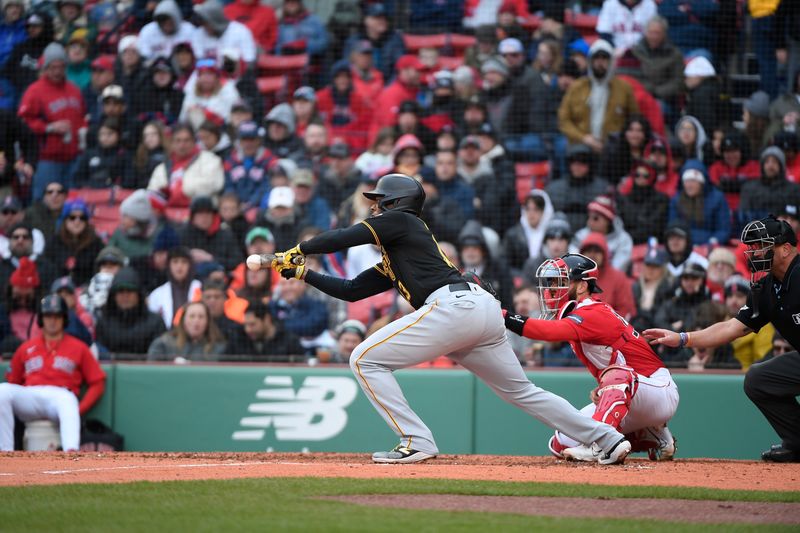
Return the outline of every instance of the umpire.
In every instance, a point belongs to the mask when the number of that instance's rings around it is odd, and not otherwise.
[[[746,303],[735,317],[698,331],[680,333],[662,329],[650,329],[642,334],[653,343],[674,347],[713,347],[730,342],[762,327],[771,322],[779,333],[795,348],[800,346],[800,262],[797,249],[797,237],[789,224],[771,216],[748,223],[742,233],[741,240],[747,247],[745,253],[751,273],[751,291]],[[745,377],[744,386],[745,393],[761,411],[783,441],[762,453],[762,460],[776,462],[800,462],[800,406],[796,398],[800,393],[800,354],[795,350],[751,366]]]

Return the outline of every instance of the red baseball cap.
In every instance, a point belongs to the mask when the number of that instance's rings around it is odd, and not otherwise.
[[[402,55],[397,61],[396,66],[396,70],[400,70],[404,69],[411,68],[418,70],[424,68],[418,59],[415,55]]]
[[[113,71],[114,67],[115,57],[114,55],[102,55],[94,59],[91,64],[91,68],[100,70]]]

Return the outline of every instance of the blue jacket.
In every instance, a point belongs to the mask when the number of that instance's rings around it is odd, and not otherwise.
[[[307,296],[303,296],[297,301],[290,305],[281,298],[273,299],[269,304],[272,315],[283,324],[286,330],[300,337],[316,337],[326,330],[328,322],[328,313],[326,305],[319,301],[312,299]]]
[[[317,16],[309,13],[299,20],[291,23],[287,23],[282,19],[279,25],[279,31],[276,45],[277,53],[281,55],[283,46],[294,41],[302,40],[306,40],[306,49],[309,54],[315,55],[323,53],[327,48],[329,40],[329,35],[325,27]]]
[[[0,13],[0,67],[4,65],[16,45],[26,40],[28,36],[25,27],[25,17],[24,15],[17,21],[9,25],[1,19],[2,15]]]
[[[667,20],[669,25],[668,34],[671,41],[685,54],[696,49],[704,49],[711,50],[715,44],[716,34],[715,27],[717,23],[715,19],[719,11],[719,3],[715,0],[663,0],[658,7],[659,14]],[[679,9],[683,6],[684,10]]]
[[[250,207],[257,205],[270,189],[269,178],[269,170],[276,159],[268,149],[261,148],[254,158],[245,158],[243,153],[239,149],[233,150],[224,163],[225,173],[225,192],[235,191],[245,210]]]
[[[441,181],[437,180],[436,185],[440,196],[444,198],[449,198],[458,203],[466,220],[474,219],[474,190],[469,184],[465,183],[459,175],[456,175],[451,181]]]
[[[457,32],[462,29],[462,21],[464,14],[464,0],[410,0],[409,11],[409,28],[428,28],[433,27],[441,29],[442,31]]]
[[[383,75],[385,84],[388,84],[395,76],[395,64],[400,57],[405,54],[405,45],[402,36],[398,31],[390,29],[378,42],[372,42],[373,50],[373,62],[375,66]],[[343,57],[348,59],[354,47],[361,41],[367,39],[366,34],[362,32],[349,37],[345,43]]]
[[[731,213],[724,194],[710,183],[705,164],[695,159],[689,159],[681,170],[681,175],[688,169],[696,169],[702,172],[705,177],[704,189],[703,224],[699,225],[691,219],[688,213],[682,212],[680,201],[683,191],[683,182],[679,183],[679,190],[670,202],[668,219],[670,224],[678,219],[689,223],[692,243],[694,245],[708,244],[713,237],[720,244],[725,244],[729,240],[732,226],[731,219]]]

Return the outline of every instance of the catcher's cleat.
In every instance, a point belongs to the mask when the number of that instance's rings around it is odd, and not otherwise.
[[[658,441],[659,445],[648,449],[648,456],[651,461],[672,461],[677,450],[677,441],[666,426],[657,431]],[[652,428],[649,433],[654,434]]]
[[[583,445],[565,449],[562,453],[567,460],[589,462],[596,462],[602,465],[623,464],[625,459],[631,450],[631,444],[624,438],[619,441],[607,451],[602,450],[595,442],[591,447]]]
[[[436,457],[436,455],[410,449],[401,445],[397,445],[393,450],[386,452],[375,452],[372,456],[372,460],[377,463],[390,463],[395,464],[418,463]]]

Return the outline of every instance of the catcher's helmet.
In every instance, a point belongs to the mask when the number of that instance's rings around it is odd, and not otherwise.
[[[797,246],[797,236],[787,222],[776,219],[773,215],[761,219],[752,221],[745,226],[741,235],[741,240],[747,247],[745,254],[751,273],[770,271],[774,254],[774,246],[787,243]]]
[[[575,281],[587,281],[590,293],[603,293],[596,283],[599,270],[597,263],[588,257],[580,254],[568,253],[559,258],[549,259],[541,264],[536,273],[539,283],[540,307],[545,317],[554,317],[567,302],[570,282]]]
[[[57,294],[51,294],[46,296],[41,300],[37,321],[39,327],[43,327],[43,317],[46,315],[61,315],[64,320],[64,328],[67,328],[69,310],[65,300]]]
[[[398,210],[408,212],[417,216],[421,214],[425,198],[425,193],[423,187],[415,178],[402,174],[394,173],[383,176],[379,179],[376,188],[372,191],[362,193],[366,198],[378,202],[378,206],[382,211],[389,210]]]

